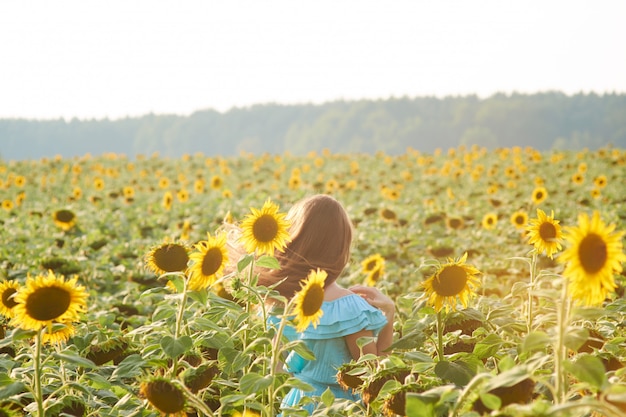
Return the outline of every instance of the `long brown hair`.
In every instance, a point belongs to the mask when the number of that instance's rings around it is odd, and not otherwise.
[[[291,239],[284,251],[276,253],[276,257],[281,267],[279,270],[273,270],[259,274],[259,284],[267,286],[272,285],[284,279],[276,288],[284,297],[291,298],[300,288],[301,281],[306,278],[311,270],[319,268],[327,272],[325,285],[329,285],[337,279],[348,263],[352,238],[352,226],[346,210],[338,201],[329,195],[321,194],[316,194],[300,200],[293,205],[285,218],[291,222],[289,232]]]
[[[342,205],[330,195],[316,194],[297,201],[287,213],[286,218],[291,224],[289,230],[290,239],[284,251],[275,252],[275,256],[279,263],[281,269],[271,270],[257,267],[255,272],[259,274],[258,284],[268,287],[280,282],[275,289],[282,295],[290,299],[301,287],[301,281],[305,279],[311,270],[319,268],[327,272],[326,286],[337,279],[349,261],[353,230],[348,214]],[[245,254],[245,249],[237,242],[242,232],[236,225],[224,224],[223,229],[228,232],[227,247],[229,253],[230,263],[226,269],[227,273],[235,269],[235,262]]]

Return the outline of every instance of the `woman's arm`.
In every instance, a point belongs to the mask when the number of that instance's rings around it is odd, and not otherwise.
[[[380,356],[385,356],[389,353],[384,351],[393,343],[393,325],[395,314],[395,305],[392,300],[381,292],[377,288],[358,285],[350,288],[351,291],[361,296],[371,305],[380,309],[387,319],[387,323],[379,333],[376,343],[370,343],[363,347],[363,354],[367,354],[371,353]],[[357,360],[360,356],[360,351],[356,342],[360,337],[373,337],[373,331],[363,330],[362,331],[346,336],[346,342],[353,358]]]

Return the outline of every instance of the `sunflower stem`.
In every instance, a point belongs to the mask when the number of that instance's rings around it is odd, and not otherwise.
[[[179,310],[176,319],[174,338],[176,340],[178,339],[181,333],[182,329],[182,323],[184,318],[184,314],[186,305],[188,288],[188,277],[184,275],[183,283],[183,287],[181,300],[179,306]],[[173,358],[172,373],[173,376],[176,376],[179,358]]]
[[[42,393],[41,378],[41,356],[42,334],[43,328],[37,331],[35,339],[35,346],[34,369],[35,395],[35,399],[37,403],[38,415],[40,417],[44,417],[43,397]]]
[[[528,296],[527,319],[527,323],[528,333],[532,332],[533,316],[533,293],[535,284],[536,274],[537,259],[537,255],[536,250],[532,256],[530,264],[530,280],[528,290]]]
[[[279,327],[274,337],[272,348],[270,363],[270,374],[272,382],[268,389],[268,403],[269,407],[268,412],[269,417],[274,417],[274,408],[275,394],[274,381],[279,359],[281,355],[280,346],[281,341],[288,318],[293,302],[293,298],[287,303],[279,324]]]
[[[444,360],[443,347],[443,322],[441,310],[440,309],[437,313],[437,348],[438,358],[439,362]]]
[[[566,352],[565,339],[569,318],[569,305],[568,290],[567,286],[568,282],[567,278],[563,277],[562,282],[562,289],[559,306],[557,312],[557,338],[554,350],[555,376],[554,374],[556,395],[555,404],[562,404],[565,400],[567,388],[567,380],[564,367],[564,363],[566,358]]]

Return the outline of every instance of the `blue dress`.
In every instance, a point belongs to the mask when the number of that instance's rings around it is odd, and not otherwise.
[[[345,341],[344,337],[362,330],[370,330],[376,336],[387,323],[387,319],[381,311],[367,303],[362,297],[356,294],[351,294],[329,301],[324,301],[321,307],[323,314],[316,328],[311,325],[301,333],[297,333],[294,327],[287,325],[284,329],[284,336],[290,341],[301,339],[315,356],[316,360],[305,360],[293,350],[288,356],[285,362],[285,370],[291,373],[297,378],[313,387],[314,391],[304,391],[293,387],[285,397],[282,402],[281,408],[290,407],[299,407],[298,402],[304,397],[320,396],[328,387],[337,398],[345,398],[356,402],[360,401],[360,395],[354,393],[350,390],[345,390],[337,383],[337,371],[340,366],[349,362],[353,359]],[[280,321],[279,317],[270,314],[268,318],[269,323],[277,328]],[[312,413],[315,405],[309,404],[302,407]]]

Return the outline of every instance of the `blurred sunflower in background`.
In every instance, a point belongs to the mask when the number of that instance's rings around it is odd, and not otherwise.
[[[57,276],[50,270],[46,276],[40,274],[33,278],[29,276],[24,286],[20,287],[13,300],[18,304],[13,309],[14,315],[10,323],[25,330],[33,330],[37,331],[46,326],[50,327],[55,323],[65,323],[79,320],[79,313],[86,311],[86,300],[88,295],[84,287],[77,284],[77,277],[65,281],[64,276]]]
[[[478,276],[481,272],[473,266],[465,263],[468,255],[466,251],[462,257],[457,260],[449,258],[447,263],[439,266],[435,273],[422,284],[424,290],[428,297],[428,302],[438,313],[444,306],[456,311],[457,298],[466,309],[470,297],[474,294],[476,289],[479,285]]]
[[[268,199],[260,210],[251,207],[251,213],[246,216],[241,224],[242,234],[239,240],[242,242],[247,252],[252,253],[274,255],[274,250],[283,250],[290,239],[288,229],[291,223],[285,219],[286,214],[278,212],[279,207]]]
[[[214,283],[222,272],[228,260],[228,254],[226,248],[226,234],[222,233],[214,237],[207,233],[207,240],[200,242],[194,246],[195,250],[189,257],[193,265],[189,268],[190,276],[189,289],[194,291],[206,288]]]
[[[0,314],[10,319],[14,316],[14,308],[17,304],[14,298],[18,291],[20,287],[19,282],[12,280],[8,280],[0,283]]]
[[[623,252],[622,238],[624,231],[616,232],[614,224],[606,225],[600,217],[599,211],[595,210],[591,218],[585,213],[580,213],[578,217],[578,225],[574,227],[566,227],[564,237],[569,247],[562,252],[558,259],[561,262],[566,264],[563,274],[569,281],[568,292],[572,298],[588,306],[595,305],[600,305],[617,286],[614,280],[614,274],[622,271],[622,263],[626,261],[626,256]]]
[[[378,252],[368,257],[361,262],[362,268],[362,272],[366,273],[365,285],[371,286],[375,286],[378,281],[384,272],[385,260]]]
[[[484,215],[481,222],[482,227],[488,230],[491,230],[495,228],[497,224],[498,218],[496,213],[491,212]]]
[[[174,199],[173,195],[171,191],[168,191],[164,193],[162,201],[162,204],[165,209],[165,210],[169,211],[173,205]]]
[[[168,379],[161,377],[154,377],[141,383],[139,394],[142,397],[147,399],[150,404],[160,412],[167,415],[178,416],[186,415],[183,412],[185,408],[186,400],[183,390]]]
[[[75,226],[76,222],[76,216],[74,212],[70,210],[65,209],[61,209],[53,212],[53,218],[54,224],[62,230],[68,231]]]
[[[600,189],[606,187],[606,186],[608,182],[606,175],[600,175],[594,178],[594,184],[596,188]]]
[[[302,332],[311,324],[315,329],[319,321],[323,314],[321,307],[324,300],[324,285],[327,274],[324,270],[317,269],[310,272],[307,278],[302,284],[301,290],[296,293],[293,300],[295,312],[296,332]]]
[[[447,216],[445,220],[446,226],[448,229],[457,230],[463,229],[465,227],[465,223],[463,218],[462,217],[454,216]]]
[[[146,267],[158,275],[162,275],[166,273],[177,272],[182,272],[187,269],[187,265],[190,259],[188,247],[182,243],[170,242],[165,242],[151,249],[145,257]]]
[[[517,229],[522,229],[526,227],[529,218],[527,213],[526,212],[522,210],[518,210],[511,215],[510,220],[511,224]]]
[[[546,200],[548,196],[548,192],[546,188],[542,186],[538,186],[533,190],[531,198],[534,205],[539,205]]]
[[[563,248],[561,244],[563,236],[560,221],[554,219],[554,211],[551,211],[551,215],[547,216],[543,210],[537,208],[537,218],[531,219],[526,227],[529,244],[534,245],[536,252],[541,253],[545,252],[546,256],[552,259],[554,254]]]

